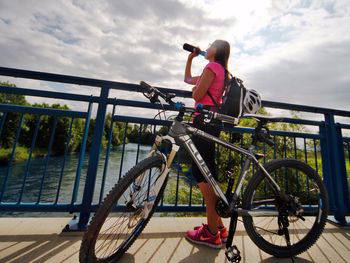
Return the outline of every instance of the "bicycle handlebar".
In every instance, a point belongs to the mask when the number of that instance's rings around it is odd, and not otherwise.
[[[239,123],[239,118],[237,118],[226,115],[215,112],[213,116],[215,120],[216,119],[224,122],[230,123],[236,125]]]
[[[141,80],[140,86],[144,88],[147,94],[143,93],[152,103],[159,102],[158,96],[162,97],[163,99],[177,110],[179,110],[180,114],[178,120],[182,121],[183,113],[193,113],[197,112],[206,114],[209,119],[213,118],[224,122],[236,125],[239,123],[240,118],[233,117],[223,114],[204,109],[203,110],[203,105],[199,104],[197,108],[193,108],[185,107],[184,103],[180,102],[173,102],[172,100],[176,95],[173,93],[168,93],[164,94],[155,87],[152,86]],[[259,122],[258,129],[258,133],[256,134],[256,138],[258,141],[262,141],[273,147],[274,143],[270,138],[269,131],[267,127],[265,127],[264,124],[267,119],[265,117],[265,121]],[[241,117],[244,118],[257,118],[258,115],[250,114]],[[274,119],[269,118],[269,121],[273,121],[275,122],[280,121],[284,118],[272,118]],[[266,130],[266,132],[262,132],[261,129],[264,126]],[[262,119],[260,115],[261,120]]]
[[[144,92],[144,95],[153,103],[154,103],[158,101],[158,96],[162,97],[166,102],[173,106],[175,104],[172,100],[176,95],[173,93],[167,93],[165,94],[161,92],[156,88],[143,81],[141,81],[140,84],[143,88],[147,90],[147,96]]]
[[[163,99],[178,110],[190,113],[194,113],[195,112],[207,114],[211,116],[212,118],[225,122],[237,125],[239,121],[239,118],[236,118],[226,115],[211,111],[204,109],[200,106],[195,109],[193,108],[189,108],[185,107],[183,103],[179,102],[176,103],[172,101],[172,98],[176,95],[172,93],[165,94],[160,91],[156,88],[150,85],[143,81],[141,81],[140,84],[147,91],[147,95],[143,94],[153,103],[157,102],[158,100],[158,96],[162,97]]]

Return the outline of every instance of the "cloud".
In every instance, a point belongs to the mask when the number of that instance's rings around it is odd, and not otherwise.
[[[264,99],[269,100],[350,110],[348,87],[349,83],[350,51],[348,47],[350,43],[350,9],[347,1],[254,1],[234,2],[230,0],[204,1],[178,0],[126,1],[20,1],[0,1],[0,44],[1,66],[27,69],[135,83],[144,80],[158,86],[191,90],[191,87],[183,83],[183,73],[188,53],[182,50],[183,43],[188,42],[205,48],[208,44],[218,38],[229,40],[231,47],[230,70],[244,80],[248,88],[253,88],[261,92]],[[88,94],[98,94],[100,90],[92,88],[15,79],[16,84],[25,87],[47,89]],[[140,100],[143,95],[119,91],[111,91],[111,97],[121,97]],[[195,58],[192,71],[194,75],[200,74],[206,61],[200,58]],[[76,103],[70,103],[75,110],[86,110]],[[121,109],[120,113],[127,113],[127,109]],[[1,76],[0,80],[10,80]]]

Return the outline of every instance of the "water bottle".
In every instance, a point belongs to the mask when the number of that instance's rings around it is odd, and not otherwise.
[[[205,57],[206,55],[206,51],[202,51],[202,50],[194,46],[187,43],[186,42],[183,46],[183,49],[190,52],[195,52],[193,51],[197,50],[199,55],[201,55]]]

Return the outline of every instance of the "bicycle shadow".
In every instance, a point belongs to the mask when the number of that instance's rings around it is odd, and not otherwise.
[[[275,263],[292,262],[291,258],[282,258],[270,257],[268,258],[263,260],[259,263]],[[303,258],[297,257],[293,257],[295,263],[307,263],[314,262]]]
[[[205,247],[201,245],[193,244],[192,245],[193,246],[192,248],[189,256],[179,261],[179,263],[188,263],[199,262],[203,262],[203,259],[205,259],[205,262],[215,262],[216,259],[221,250],[222,249],[214,249]],[[193,252],[194,248],[196,248],[199,250],[194,253]]]
[[[134,263],[135,261],[134,255],[129,253],[125,253],[122,257],[118,262],[127,263]]]

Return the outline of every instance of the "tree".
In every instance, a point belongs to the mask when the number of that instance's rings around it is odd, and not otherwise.
[[[1,135],[0,140],[0,146],[6,148],[8,148],[12,146],[15,140],[16,132],[18,128],[21,115],[22,114],[16,113],[8,112],[5,119],[4,128]],[[11,94],[1,93],[1,89],[0,87],[0,92],[1,94],[0,99],[0,104],[23,105],[29,105],[29,104],[26,100],[24,95]],[[15,84],[12,84],[8,82],[0,82],[0,85],[3,86],[12,87],[16,87]],[[0,117],[2,118],[6,115],[4,114],[0,112]]]

